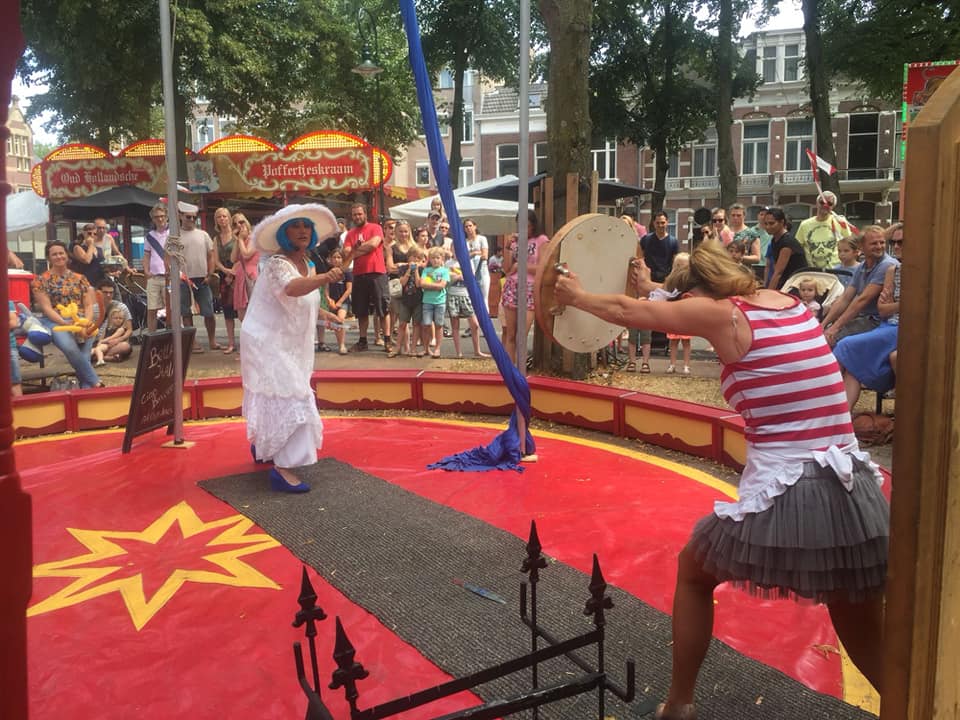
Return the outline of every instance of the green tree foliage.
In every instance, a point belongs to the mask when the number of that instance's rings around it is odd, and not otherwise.
[[[776,8],[776,0],[709,0],[707,7],[712,17],[703,25],[706,31],[716,30],[717,35],[710,48],[706,48],[700,57],[701,72],[711,80],[715,95],[716,117],[715,124],[718,142],[717,162],[720,185],[720,205],[727,208],[736,201],[738,190],[738,175],[734,157],[731,133],[732,127],[732,105],[735,98],[750,95],[756,88],[760,78],[756,74],[754,57],[740,57],[737,51],[736,44],[743,18],[749,13],[762,25]]]
[[[379,105],[362,79],[348,70],[360,61],[354,9],[347,13],[347,3],[318,3],[307,0],[180,0],[173,5],[175,81],[181,108],[196,96],[208,99],[210,112],[237,117],[237,130],[259,132],[280,143],[317,126],[359,133],[393,150],[415,137],[416,120],[409,69],[404,74],[406,50],[395,9],[382,34],[383,63],[387,70],[380,84],[386,89]],[[65,138],[92,141],[103,147],[122,137],[142,138],[159,133],[150,110],[161,105],[159,17],[157,0],[23,0],[22,25],[29,46],[18,70],[27,82],[46,83],[50,91],[32,98],[31,113],[53,112],[52,128]],[[375,127],[371,117],[379,111],[381,122]]]
[[[424,53],[429,68],[434,72],[448,66],[453,73],[454,87],[453,103],[449,118],[451,132],[450,175],[454,188],[458,183],[462,152],[464,101],[464,76],[467,69],[480,70],[486,79],[504,81],[516,79],[517,69],[518,23],[519,3],[515,0],[417,0],[417,12],[421,28]]]
[[[656,160],[653,210],[662,207],[669,157],[684,145],[700,137],[716,115],[711,86],[696,70],[698,59],[711,44],[710,38],[699,26],[695,15],[696,3],[691,0],[600,0],[595,7],[593,41],[591,51],[591,115],[596,129],[604,135],[630,141],[638,146],[647,145],[654,151]]]
[[[851,79],[862,83],[868,96],[897,102],[902,92],[904,63],[960,59],[960,0],[821,0],[820,5],[824,60],[831,73],[841,73]]]

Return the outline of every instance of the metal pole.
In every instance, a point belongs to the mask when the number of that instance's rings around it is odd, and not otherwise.
[[[168,245],[172,241],[179,246],[179,222],[178,213],[176,125],[174,99],[172,41],[169,0],[159,0],[162,75],[165,127],[165,150],[167,169],[167,203],[169,230]],[[167,318],[173,336],[174,398],[173,443],[183,444],[183,407],[182,402],[183,384],[182,337],[180,325],[180,268],[176,253],[168,255],[168,274],[171,291],[170,307],[172,318]]]
[[[529,40],[530,11],[529,0],[521,0],[520,6],[519,39],[519,135],[518,152],[519,156],[518,169],[518,226],[517,315],[516,358],[517,368],[522,375],[526,376],[527,344],[528,327],[526,321],[526,314],[528,247],[528,225],[527,221],[529,186]],[[518,414],[518,426],[521,457],[526,455],[526,421]]]

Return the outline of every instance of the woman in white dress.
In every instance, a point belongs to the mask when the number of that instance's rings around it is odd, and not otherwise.
[[[337,323],[337,318],[319,308],[319,289],[326,284],[340,280],[344,274],[338,267],[318,276],[308,258],[308,250],[339,231],[332,211],[321,205],[289,205],[260,222],[253,231],[254,242],[262,253],[270,255],[251,295],[241,332],[241,372],[244,390],[243,410],[254,461],[274,463],[270,473],[271,489],[283,492],[308,492],[309,486],[301,482],[294,468],[316,463],[318,450],[322,445],[322,426],[310,382],[314,359],[314,329],[318,314]]]

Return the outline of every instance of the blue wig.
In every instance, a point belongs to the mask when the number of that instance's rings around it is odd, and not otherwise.
[[[292,251],[293,247],[287,237],[286,232],[289,226],[301,221],[311,229],[311,238],[307,248],[309,250],[313,249],[317,244],[319,239],[316,231],[314,222],[306,217],[295,217],[283,223],[277,230],[276,236],[279,247],[286,252]]]

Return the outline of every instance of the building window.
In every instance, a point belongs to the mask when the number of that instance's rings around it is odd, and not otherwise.
[[[800,223],[816,213],[812,205],[800,203],[786,205],[783,209],[785,214],[792,224],[794,228],[798,227]]]
[[[593,170],[597,171],[599,175],[599,179],[605,179],[614,180],[616,177],[616,140],[605,140],[602,147],[591,149],[593,161]]]
[[[213,141],[214,137],[213,125],[210,118],[203,118],[198,126],[197,136],[199,146],[202,147]]]
[[[417,163],[416,168],[416,176],[415,181],[417,187],[430,187],[430,167],[428,163]]]
[[[464,107],[463,112],[463,125],[462,142],[471,143],[474,141],[474,116],[472,107]]]
[[[443,68],[439,73],[438,80],[438,89],[452,89],[454,86],[452,71],[447,68]]]
[[[475,171],[474,170],[474,162],[472,158],[465,158],[461,160],[461,164],[459,170],[458,187],[461,188],[474,184]]]
[[[810,117],[802,119],[788,119],[786,128],[785,171],[796,171],[810,167],[806,152],[813,149],[813,121]]]
[[[716,145],[699,145],[693,147],[693,162],[691,175],[694,177],[709,177],[717,175],[717,165],[716,161],[717,149]]]
[[[497,166],[497,177],[501,177],[505,175],[518,175],[519,171],[519,146],[516,144],[504,144],[496,146]]]
[[[673,238],[678,238],[677,231],[677,212],[678,211],[664,208],[662,211],[666,213],[668,220],[668,232]],[[651,230],[652,228],[652,220],[651,222]]]
[[[878,141],[878,113],[863,113],[849,115],[848,160],[848,179],[870,179],[876,176]]]
[[[800,56],[798,44],[785,45],[784,60],[784,82],[798,81],[800,79],[799,72],[799,66]]]
[[[534,174],[547,173],[551,173],[551,164],[549,160],[549,147],[547,142],[539,142],[534,144]]]
[[[757,205],[746,208],[745,217],[745,224],[751,226],[757,226],[759,219],[759,213],[765,206]]]
[[[772,83],[777,81],[777,46],[772,47],[763,47],[763,56],[762,75],[764,83]]]
[[[680,158],[679,153],[670,153],[667,160],[668,165],[666,177],[669,178],[678,178],[679,174]]]
[[[769,125],[766,121],[761,123],[743,124],[742,165],[742,175],[768,174],[769,132]]]
[[[876,207],[875,203],[868,201],[855,201],[844,204],[844,216],[853,223],[862,227],[876,222]]]

